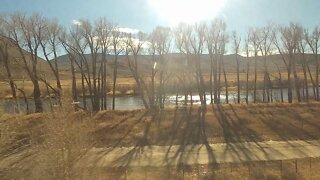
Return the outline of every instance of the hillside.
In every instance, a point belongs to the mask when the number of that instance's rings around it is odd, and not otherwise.
[[[18,48],[15,44],[14,41],[6,37],[0,36],[0,46],[4,45],[8,45],[9,62],[9,66],[12,72],[12,75],[14,79],[21,79],[24,77],[28,79],[28,75],[24,67],[24,66],[21,55]],[[47,62],[43,59],[39,57],[38,58],[37,69],[40,76],[46,75],[46,77],[51,78],[52,74],[51,70]],[[0,59],[0,79],[6,79],[6,71],[3,65],[3,61],[4,60]],[[24,50],[24,53],[27,59],[28,64],[31,65],[31,54],[28,52]]]
[[[170,72],[176,72],[184,69],[187,65],[184,55],[179,54],[169,54],[164,57],[168,60],[167,69]],[[267,58],[267,64],[269,71],[274,72],[278,71],[277,66],[281,70],[285,70],[285,65],[280,55],[276,54],[277,55],[269,55]],[[152,56],[148,55],[140,55],[138,61],[140,73],[147,75],[151,73],[151,69],[153,68],[152,60]],[[127,56],[119,56],[118,63],[118,70],[119,76],[131,76],[131,73],[128,67]],[[234,53],[230,55],[224,55],[224,64],[227,72],[232,73],[236,73],[236,57]],[[254,63],[255,57],[250,57],[248,58],[238,55],[239,60],[240,64],[240,72],[245,72],[247,67],[247,62],[250,61],[250,71],[252,71],[254,67]],[[208,54],[201,55],[201,66],[205,74],[210,72],[210,58]],[[69,59],[67,55],[62,56],[58,57],[58,63],[61,69],[68,71],[70,70],[70,64]],[[114,66],[114,55],[107,55],[108,68],[109,76]],[[263,71],[264,67],[264,58],[260,56],[256,58],[257,60],[258,71]],[[305,54],[306,58],[309,59],[311,69],[314,66],[314,56],[311,54]],[[301,57],[297,57],[297,62],[298,70],[301,66]],[[98,59],[97,65],[99,66],[101,60],[101,54],[99,54],[97,59]],[[89,64],[91,63],[90,58],[91,60],[90,54],[85,54],[86,58],[89,60]]]
[[[12,70],[12,74],[15,79],[21,79],[28,76],[23,66],[23,63],[18,49],[12,40],[8,38],[4,37],[0,37],[0,45],[5,43],[9,45],[9,56],[10,66]],[[185,69],[187,65],[185,55],[175,53],[164,56],[167,61],[167,68],[168,72],[178,72]],[[152,55],[140,55],[138,58],[139,70],[141,74],[146,75],[150,75],[152,69],[154,65],[152,62]],[[62,55],[57,59],[62,79],[69,79],[71,74],[70,71],[70,63],[68,55]],[[269,55],[267,58],[267,64],[269,71],[273,72],[277,72],[277,66],[282,70],[286,69],[281,56],[276,54],[277,55]],[[123,55],[120,55],[118,61],[118,77],[127,77],[132,75],[128,66],[127,57]],[[37,66],[40,76],[46,75],[47,79],[53,79],[52,73],[47,61],[39,57]],[[231,54],[229,55],[224,55],[224,61],[225,68],[228,73],[236,73],[236,54]],[[250,61],[250,70],[252,73],[254,66],[254,57],[250,57],[248,58],[238,55],[239,60],[240,64],[240,72],[245,72],[247,67],[247,62]],[[201,55],[201,66],[205,74],[210,73],[210,58],[208,54]],[[114,55],[106,55],[107,61],[107,71],[109,76],[111,76],[113,72],[114,64]],[[6,72],[2,64],[2,60],[0,58],[0,79],[6,79]],[[257,60],[258,71],[263,71],[263,63],[264,65],[263,57],[259,56]],[[309,59],[310,67],[313,68],[315,63],[314,61],[315,57],[311,54],[305,54],[306,58]],[[31,61],[31,57],[30,52],[24,51],[28,61]],[[301,67],[301,57],[297,57],[298,71]],[[101,54],[98,54],[97,61],[98,68],[101,62]],[[86,53],[86,57],[89,61],[90,66],[91,64],[91,55]],[[157,59],[160,57],[156,57]]]

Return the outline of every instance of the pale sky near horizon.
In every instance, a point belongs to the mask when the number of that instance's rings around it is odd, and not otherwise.
[[[75,20],[84,19],[94,20],[100,17],[106,17],[112,22],[117,23],[120,27],[137,29],[146,32],[151,32],[153,28],[158,25],[169,26],[175,26],[172,22],[176,22],[188,16],[187,21],[194,22],[198,20],[208,20],[217,17],[225,19],[228,31],[236,30],[241,33],[246,32],[249,27],[258,27],[267,24],[267,22],[272,22],[278,24],[287,24],[291,22],[299,23],[307,28],[312,28],[320,24],[320,0],[0,0],[0,13],[4,14],[18,11],[27,13],[38,12],[49,18],[56,18],[65,26],[70,26]]]

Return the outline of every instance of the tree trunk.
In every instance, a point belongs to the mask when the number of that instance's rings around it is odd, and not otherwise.
[[[213,67],[214,69],[213,64],[213,56],[214,55],[210,54],[210,58],[211,56],[210,61],[210,78],[209,82],[210,88],[209,87],[210,91],[210,104],[213,104],[213,97],[214,99],[213,94],[213,77],[212,79],[213,75]]]
[[[304,57],[303,58],[303,63],[302,65],[304,77],[305,92],[305,99],[308,103],[309,102],[309,98],[308,83],[307,73],[306,66],[306,61]]]
[[[107,90],[108,86],[107,81],[108,83],[107,78],[107,61],[104,57],[103,60],[103,88],[102,92],[103,96],[103,110],[107,110]],[[105,52],[104,55],[105,57]]]
[[[9,81],[9,83],[11,90],[12,96],[14,103],[14,108],[15,112],[19,112],[18,105],[17,97],[16,93],[16,89],[15,86],[14,81],[11,74],[11,70],[9,66],[9,62],[8,49],[7,44],[3,44],[4,47],[0,47],[0,54],[3,60],[5,69],[7,74],[7,77]]]
[[[280,90],[281,102],[283,103],[284,102],[283,95],[283,88],[282,79],[282,75],[280,70],[278,66],[277,69],[278,67],[279,80]]]
[[[35,111],[37,113],[43,112],[43,110],[41,98],[41,94],[38,80],[37,79],[33,79],[32,81],[34,86],[34,92],[33,90],[34,95]]]
[[[298,102],[301,102],[300,91],[300,84],[299,79],[297,74],[296,69],[295,57],[293,55],[292,57],[292,64],[294,77],[295,83],[295,88]]]
[[[217,89],[218,87],[218,94],[217,92],[218,96],[217,94],[218,102],[216,103],[220,104],[221,102],[221,77],[222,69],[221,71],[222,67],[222,59],[223,55],[218,55],[220,56],[219,58],[218,77],[218,84]]]
[[[225,80],[225,86],[226,90],[225,88],[226,94],[226,103],[228,104],[229,103],[228,94],[229,96],[228,89],[228,82],[226,72],[224,68],[223,67],[223,71]]]
[[[306,65],[310,79],[312,83],[313,89],[314,97],[315,101],[317,98],[316,87],[316,83],[313,78],[309,65],[308,61],[306,61]]]
[[[246,80],[246,104],[250,103],[248,102],[249,92],[249,75],[250,65],[250,61],[249,61],[247,56],[247,62],[248,60],[247,65],[247,69]]]
[[[116,85],[117,75],[118,61],[117,62],[118,58],[117,54],[115,54],[114,66],[113,77],[113,83],[112,96],[113,94],[112,101],[112,110],[115,110],[115,95]]]
[[[87,109],[86,95],[85,80],[85,76],[83,71],[81,71],[81,81],[82,95],[83,107],[86,111]],[[83,64],[81,60],[80,63],[80,68],[83,69]]]
[[[318,48],[316,45],[316,97],[317,101],[320,101],[319,86],[320,86],[319,82],[320,84],[319,79],[319,75],[320,67],[319,67],[320,65],[318,55]]]
[[[229,102],[228,95],[229,97],[228,86],[228,82],[226,73],[224,63],[222,60],[222,68],[224,76],[225,82],[225,87],[226,97],[226,101],[227,105]]]
[[[289,70],[290,69],[292,68],[290,68],[288,69],[287,77],[288,81],[287,79],[288,84],[287,82],[288,90],[288,102],[291,103],[292,103],[292,99],[293,99],[292,95],[292,91],[291,78],[291,70]]]
[[[69,55],[70,63],[71,67],[72,79],[72,97],[74,102],[77,102],[78,101],[77,86],[76,80],[75,69],[74,65],[75,61],[74,63],[75,60],[73,56],[74,55]]]
[[[253,103],[256,103],[256,99],[258,98],[256,98],[257,86],[257,52],[255,52],[254,67],[254,92]]]
[[[236,53],[236,57],[237,69],[237,103],[240,104],[240,77],[239,72],[240,74],[239,69],[239,60],[237,56],[237,55]]]

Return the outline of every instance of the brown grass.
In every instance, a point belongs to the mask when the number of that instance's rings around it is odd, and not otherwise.
[[[133,111],[102,112],[96,115],[96,119],[98,124],[95,134],[99,146],[112,146],[116,143],[120,146],[132,146],[137,144],[140,135],[145,135],[146,144],[151,145],[191,144],[196,144],[201,143],[205,140],[211,143],[249,141],[282,140],[309,139],[320,138],[320,120],[319,116],[320,110],[320,103],[302,104],[276,104],[226,105],[220,105],[208,106],[205,118],[205,130],[207,139],[198,138],[201,137],[200,121],[197,107],[189,108],[169,108],[163,111],[152,112],[138,111]],[[147,134],[143,133],[147,130]]]
[[[76,161],[94,144],[89,134],[93,128],[93,123],[84,112],[71,113],[70,108],[66,107],[58,112],[50,114],[35,114],[24,116],[14,116],[10,115],[4,116],[0,119],[1,136],[0,165],[0,173],[1,179],[60,179],[69,179],[77,174],[73,167]]]
[[[116,89],[121,95],[126,94],[133,94],[137,92],[137,87],[136,87],[134,79],[129,77],[122,77],[117,79],[118,83],[117,81]],[[26,94],[26,96],[32,98],[33,96],[33,85],[31,81],[27,80],[23,81],[22,79],[18,79],[14,81],[19,89],[20,88],[24,90]],[[0,98],[10,98],[12,97],[11,92],[10,86],[9,86],[8,82],[2,81],[0,79]],[[61,84],[63,92],[64,97],[71,97],[71,93],[72,85],[71,79],[61,79]],[[47,97],[48,95],[47,91],[46,86],[44,83],[40,82],[40,88],[42,97]],[[79,95],[82,95],[81,90],[82,92],[81,85],[81,80],[82,79],[78,78],[77,83],[77,88],[79,92]],[[51,79],[52,80],[47,80],[52,87],[56,87],[56,81]],[[109,85],[108,91],[111,92],[112,82],[111,80],[112,79],[108,80],[109,84],[108,87]],[[20,92],[17,92],[19,97],[22,97],[22,93],[21,95]],[[89,91],[87,89],[86,92],[88,94]],[[51,88],[50,91],[52,91]]]
[[[320,138],[319,121],[320,103],[311,103],[309,104],[276,104],[234,105],[208,106],[205,116],[205,124],[206,140],[200,133],[198,107],[174,108],[168,108],[162,111],[147,111],[143,110],[121,111],[106,111],[93,114],[82,112],[72,113],[72,107],[65,106],[53,113],[25,115],[13,115],[3,114],[0,118],[0,176],[4,179],[21,179],[27,177],[33,179],[198,179],[314,179],[320,178],[317,168],[320,164],[319,158],[282,161],[256,162],[232,164],[216,164],[175,167],[152,167],[134,168],[128,167],[113,169],[108,168],[80,169],[74,166],[84,153],[93,146],[98,147],[119,147],[124,146],[147,145],[196,144],[206,141],[210,143],[227,142],[278,140],[303,139],[316,139]]]

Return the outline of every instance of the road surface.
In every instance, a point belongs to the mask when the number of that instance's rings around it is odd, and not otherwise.
[[[285,141],[244,142],[240,143],[226,143],[193,145],[153,146],[119,147],[113,148],[93,148],[80,160],[77,166],[96,167],[159,167],[168,166],[201,164],[216,163],[236,163],[252,161],[260,161],[283,160],[295,159],[311,157],[320,157],[320,139],[318,140],[307,140]]]

